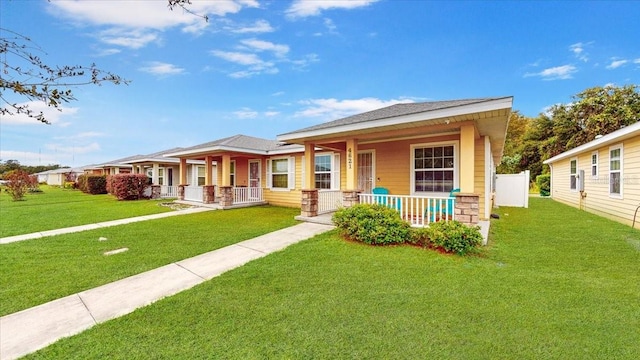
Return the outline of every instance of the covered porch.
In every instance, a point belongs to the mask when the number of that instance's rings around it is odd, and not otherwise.
[[[358,203],[379,203],[397,210],[402,218],[414,226],[425,226],[432,222],[456,220],[469,224],[477,224],[489,218],[492,206],[495,165],[501,157],[512,101],[511,97],[413,104],[400,104],[277,136],[278,140],[304,145],[303,182],[301,205],[301,217],[312,218],[334,210],[341,206],[351,206]],[[318,156],[319,152],[336,154],[341,160],[339,173],[323,171],[326,166]],[[341,202],[328,200],[329,193],[324,188],[332,176],[339,176]]]

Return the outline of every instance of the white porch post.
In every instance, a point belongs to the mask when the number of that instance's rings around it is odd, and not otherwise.
[[[153,163],[152,169],[152,184],[157,185],[158,185],[159,171],[159,167],[158,163]]]

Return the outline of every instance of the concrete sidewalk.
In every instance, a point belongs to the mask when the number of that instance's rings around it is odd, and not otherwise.
[[[95,325],[124,315],[163,298],[185,290],[253,260],[283,249],[290,245],[330,230],[334,226],[312,223],[303,223],[174,263],[149,271],[12,314],[0,318],[0,359],[5,360],[18,358],[45,347],[62,338],[77,334]]]
[[[136,222],[162,218],[174,216],[183,215],[215,210],[214,208],[202,207],[194,207],[181,210],[176,210],[168,212],[121,219],[97,223],[45,231],[33,233],[0,238],[0,244],[5,244],[20,241],[34,239],[43,237],[70,233],[96,229],[106,227],[114,226]]]

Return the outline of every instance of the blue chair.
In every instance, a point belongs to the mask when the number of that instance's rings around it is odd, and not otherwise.
[[[451,206],[454,202],[455,197],[455,193],[460,192],[460,188],[456,188],[451,190],[449,194],[449,198],[446,200],[445,204],[441,209],[441,204],[442,200],[435,200],[435,205],[429,207],[428,211],[431,215],[430,219],[431,223],[436,221],[436,215],[444,215],[448,218],[452,218],[455,206]],[[426,210],[424,216],[427,217],[427,212]]]
[[[377,195],[388,195],[390,191],[386,188],[382,187],[377,187],[373,189],[372,190],[372,194]],[[374,203],[376,203],[386,205],[387,203],[387,197],[385,196],[374,196]]]

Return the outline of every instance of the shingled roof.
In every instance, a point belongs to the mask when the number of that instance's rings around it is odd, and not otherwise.
[[[359,114],[320,124],[279,135],[282,136],[337,127],[346,125],[350,125],[380,120],[402,116],[439,110],[467,105],[475,104],[502,99],[506,97],[494,97],[492,98],[462,99],[458,100],[438,101],[415,103],[402,103]]]
[[[211,151],[222,150],[233,151],[268,154],[277,151],[296,151],[303,148],[298,145],[286,144],[276,140],[271,140],[244,135],[240,134],[220,139],[190,147],[183,148],[173,152],[165,154],[165,156],[177,156],[195,154],[201,151]]]

